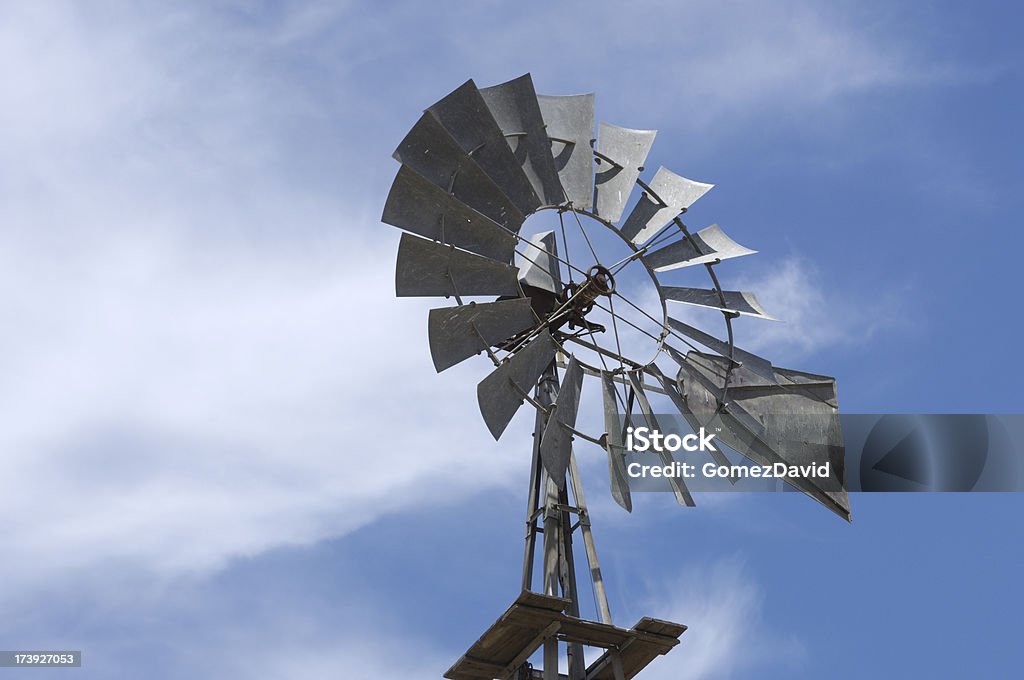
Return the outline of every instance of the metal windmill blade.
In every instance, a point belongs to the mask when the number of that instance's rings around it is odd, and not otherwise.
[[[560,205],[564,199],[564,193],[555,164],[539,101],[530,74],[525,74],[517,79],[481,90],[481,95],[538,196],[544,205]]]
[[[624,236],[639,244],[646,243],[656,233],[673,219],[687,210],[698,199],[711,189],[714,185],[693,181],[676,174],[664,167],[661,167],[622,226],[621,230]]]
[[[426,110],[433,114],[456,141],[465,153],[471,156],[481,168],[503,191],[524,215],[530,214],[539,207],[541,202],[512,150],[506,142],[503,132],[494,119],[473,80],[468,81]]]
[[[718,356],[690,351],[681,363],[677,380],[699,422],[706,427],[714,423],[723,427],[718,435],[735,450],[759,464],[805,465],[825,461],[829,462],[830,475],[827,479],[795,478],[792,483],[802,491],[846,519],[850,520],[848,496],[845,487],[845,467],[835,382],[834,378],[776,368],[772,381],[743,368],[734,368],[728,394],[724,390],[729,372],[728,361]]]
[[[592,146],[594,139],[594,94],[571,96],[537,96],[544,121],[547,135],[552,142],[552,154],[564,194],[562,198],[576,208],[589,210],[592,205],[594,178],[594,164]],[[562,148],[553,149],[556,144]]]
[[[526,216],[551,208],[611,230],[634,250],[627,259],[641,263],[657,283],[665,311],[656,335],[659,352],[690,370],[681,347],[710,350],[724,363],[716,375],[700,374],[711,385],[701,394],[708,401],[733,397],[732,405],[739,413],[736,380],[751,374],[778,391],[758,395],[758,410],[784,412],[795,403],[770,361],[734,345],[731,320],[740,315],[772,320],[753,292],[725,290],[713,271],[723,261],[756,253],[732,239],[718,224],[691,233],[680,217],[713,185],[690,180],[662,166],[648,182],[640,178],[656,133],[600,123],[595,135],[594,95],[557,96],[537,95],[529,74],[500,85],[479,89],[471,79],[427,109],[394,153],[402,165],[386,204],[383,220],[424,238],[405,235],[400,244],[396,288],[399,295],[455,297],[459,306],[431,311],[429,338],[435,365],[440,371],[475,354],[487,353],[495,364],[494,373],[477,386],[481,411],[492,434],[499,437],[516,411],[530,396],[556,354],[586,373],[601,376],[602,390],[630,390],[636,406],[643,412],[648,388],[668,395],[675,409],[687,410],[688,391],[661,382],[662,377],[682,369],[662,370],[655,361],[635,361],[617,349],[603,351],[612,366],[591,365],[576,359],[574,348],[599,345],[565,329],[586,328],[592,307],[618,302],[613,272],[597,255],[581,266],[558,254],[556,232],[520,233]],[[567,442],[584,434],[575,431],[574,417],[551,424],[545,453],[559,452],[550,473],[561,483]],[[726,325],[725,338],[674,317],[675,303],[720,312]],[[710,286],[665,285],[654,275],[703,267],[710,275]],[[767,443],[784,459],[800,458],[792,443],[770,434]],[[614,450],[619,445],[609,419],[602,434],[590,438]],[[612,474],[617,502],[627,505],[628,478]],[[462,308],[463,297],[484,295],[499,299]],[[628,215],[622,217],[634,186],[641,195]],[[581,284],[563,282],[576,271],[586,275]],[[625,404],[623,396],[605,404]],[[693,497],[677,488],[677,498]],[[783,428],[782,422],[769,425],[768,430]],[[618,470],[613,454],[610,471]]]
[[[635,130],[619,127],[602,122],[599,127],[598,137],[595,152],[595,160],[597,164],[594,186],[594,213],[603,219],[614,223],[618,222],[633,190],[655,138],[657,131]]]
[[[428,338],[434,366],[439,372],[480,354],[494,365],[476,386],[480,413],[489,432],[498,440],[527,402],[535,420],[522,598],[445,676],[456,680],[508,676],[543,643],[546,669],[556,667],[558,643],[567,642],[571,678],[629,678],[673,646],[685,627],[644,618],[631,630],[612,627],[576,459],[581,440],[600,447],[607,459],[610,494],[628,512],[634,507],[624,441],[629,423],[660,424],[652,397],[657,395],[693,427],[722,427],[721,441],[756,464],[795,464],[828,459],[833,475],[824,480],[796,479],[792,484],[846,520],[850,519],[834,378],[780,368],[735,344],[733,320],[740,316],[772,320],[754,293],[722,288],[716,270],[756,251],[738,243],[716,224],[693,232],[682,218],[712,186],[661,167],[646,180],[644,165],[657,134],[596,121],[593,95],[539,96],[529,74],[499,85],[479,89],[471,79],[426,109],[394,152],[399,167],[381,220],[402,230],[395,287],[398,296],[435,296],[455,301],[429,311]],[[597,631],[580,618],[571,545],[574,530],[580,530],[598,603],[607,652],[586,668],[578,645],[592,643]],[[523,608],[531,611],[519,651],[506,657],[497,651]],[[593,420],[580,411],[585,389],[600,389],[600,432],[584,432]],[[531,592],[537,540],[543,534],[543,594]],[[668,482],[679,504],[693,505],[695,500],[681,477]],[[718,466],[731,464],[724,452],[708,452]],[[666,467],[675,462],[670,452],[657,452]]]

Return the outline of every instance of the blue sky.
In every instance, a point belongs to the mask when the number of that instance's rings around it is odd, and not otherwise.
[[[393,299],[393,263],[399,232],[377,222],[396,166],[389,154],[422,110],[469,77],[487,86],[531,71],[541,93],[596,92],[599,120],[660,131],[648,162],[717,185],[691,212],[692,223],[719,223],[760,254],[721,270],[726,287],[753,289],[784,324],[738,323],[742,344],[784,365],[838,376],[841,407],[848,412],[1022,412],[1014,339],[1019,335],[1022,75],[1018,12],[997,3],[414,3],[104,3],[3,3],[0,12],[0,312],[7,323],[0,339],[0,515],[0,648],[76,648],[86,653],[81,671],[34,671],[33,677],[437,678],[515,596],[518,587],[529,419],[520,416],[497,445],[478,418],[473,387],[487,367],[474,361],[435,376],[426,346],[426,302]],[[857,495],[850,526],[798,495],[708,497],[695,509],[681,509],[658,493],[640,498],[628,517],[608,497],[600,450],[579,450],[617,623],[652,614],[689,624],[683,644],[643,678],[959,677],[967,670],[992,678],[1014,676],[1023,561],[1020,495]]]

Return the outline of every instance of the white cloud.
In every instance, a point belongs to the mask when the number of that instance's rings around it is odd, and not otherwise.
[[[965,81],[985,74],[952,67],[919,50],[895,30],[891,9],[883,10],[800,1],[775,3],[725,2],[671,2],[658,0],[632,3],[628,8],[615,4],[550,3],[500,17],[504,30],[487,40],[487,50],[479,50],[478,35],[467,31],[460,43],[482,69],[501,74],[514,62],[532,65],[543,91],[557,91],[558,87],[599,89],[603,115],[630,115],[617,122],[634,126],[665,125],[707,132],[735,120],[769,119],[778,111],[809,113],[842,97],[894,86],[909,86]],[[557,73],[548,75],[541,65],[558,62]],[[636,103],[642,103],[643,116],[637,116]]]
[[[763,619],[765,596],[742,559],[721,559],[704,566],[687,569],[676,579],[659,584],[639,614],[685,623],[688,627],[676,649],[653,662],[643,677],[650,680],[708,680],[733,677],[736,672],[755,668],[762,672],[772,669],[792,670],[800,665],[806,657],[806,650],[798,638],[780,633],[767,626]]]
[[[216,42],[193,14],[125,18],[117,31],[69,6],[31,5],[15,11],[17,28],[0,29],[0,84],[6,102],[0,140],[9,155],[0,183],[0,306],[6,329],[0,340],[0,443],[6,472],[0,479],[1,538],[7,552],[0,579],[27,589],[115,566],[165,577],[220,568],[233,557],[344,534],[388,512],[457,500],[486,486],[501,486],[524,461],[492,443],[476,413],[473,385],[488,370],[483,360],[434,376],[426,346],[426,302],[393,299],[393,270],[397,231],[374,223],[383,194],[374,197],[372,212],[342,193],[324,195],[293,179],[306,160],[288,135],[304,119],[304,85],[273,79],[246,56],[266,35],[240,45],[238,33]],[[196,29],[196,42],[177,44],[167,26]]]
[[[747,350],[761,354],[780,365],[795,362],[826,348],[853,348],[867,343],[878,333],[896,328],[903,323],[902,304],[895,291],[863,288],[855,294],[849,291],[832,292],[832,286],[822,284],[824,276],[812,263],[797,257],[790,257],[761,275],[752,277],[739,277],[729,286],[741,290],[754,292],[768,313],[780,319],[774,322],[757,319],[741,319],[735,322],[737,344]]]
[[[403,637],[400,643],[370,634],[357,628],[325,639],[322,629],[308,626],[291,627],[266,638],[266,644],[253,645],[254,636],[249,636],[235,647],[235,653],[228,653],[222,648],[210,654],[226,659],[221,668],[205,677],[259,677],[271,680],[290,680],[296,678],[331,678],[340,675],[353,678],[372,678],[382,680],[436,680],[457,658]]]
[[[0,435],[5,458],[0,510],[7,518],[2,535],[11,556],[2,571],[40,579],[42,571],[86,567],[101,559],[140,561],[162,572],[216,567],[232,555],[251,554],[281,543],[304,543],[349,531],[386,512],[473,491],[476,484],[503,484],[503,469],[519,464],[518,457],[497,456],[477,420],[472,385],[487,369],[475,361],[457,376],[434,376],[425,347],[425,304],[400,304],[381,293],[390,287],[392,244],[352,256],[343,240],[301,248],[296,255],[225,248],[198,253],[149,236],[133,242],[101,240],[91,247],[59,255],[6,246],[1,286],[32,294],[3,298],[2,311],[11,328],[0,343],[4,378],[0,403],[7,424]],[[456,428],[463,429],[457,446],[450,436]]]

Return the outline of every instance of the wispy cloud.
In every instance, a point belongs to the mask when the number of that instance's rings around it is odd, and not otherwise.
[[[391,259],[388,251],[363,250],[354,257],[343,240],[301,247],[296,254],[211,247],[201,254],[149,236],[134,242],[99,240],[91,247],[59,256],[6,245],[1,285],[8,290],[32,290],[31,297],[6,297],[1,308],[11,327],[0,343],[5,380],[0,395],[6,424],[0,436],[7,471],[0,483],[0,512],[10,519],[2,531],[11,558],[2,567],[6,579],[45,579],[65,569],[87,568],[102,560],[116,560],[165,573],[218,567],[230,556],[252,554],[279,544],[305,543],[351,531],[383,513],[476,490],[476,485],[503,485],[502,469],[519,464],[521,457],[494,456],[484,428],[465,427],[475,417],[471,371],[456,377],[434,376],[425,347],[425,304],[402,305],[368,291],[387,291],[392,273],[376,263]],[[460,446],[449,446],[454,429],[461,430]],[[444,474],[457,466],[461,475]]]
[[[790,257],[760,275],[736,278],[730,285],[742,290],[754,292],[767,311],[781,320],[773,322],[756,319],[741,319],[734,323],[737,328],[737,344],[750,351],[762,354],[774,362],[794,362],[827,348],[853,348],[870,342],[878,333],[897,329],[906,323],[905,297],[890,287],[882,290],[866,287],[856,291],[835,292],[835,287],[823,283],[823,275],[814,264],[798,257]]]
[[[799,638],[772,629],[763,619],[765,596],[755,577],[740,558],[718,559],[707,565],[687,569],[671,582],[657,584],[651,598],[645,603],[646,609],[638,613],[687,624],[689,628],[674,651],[654,661],[643,676],[652,680],[708,680],[733,677],[736,672],[757,668],[761,673],[771,669],[792,671],[804,661],[808,653]]]
[[[67,578],[104,574],[104,565],[165,577],[218,570],[234,557],[344,534],[381,516],[425,503],[446,503],[486,486],[501,486],[523,457],[502,456],[475,417],[474,383],[487,369],[480,363],[436,377],[426,347],[426,302],[393,299],[393,266],[397,231],[375,223],[383,193],[366,209],[347,192],[327,193],[300,179],[312,174],[294,125],[305,118],[306,85],[277,78],[273,69],[259,70],[256,46],[303,29],[305,18],[246,39],[243,30],[213,41],[210,29],[188,12],[123,17],[117,30],[70,6],[32,5],[13,10],[18,28],[0,28],[0,87],[6,102],[0,139],[9,156],[0,180],[0,311],[6,323],[0,346],[3,476],[0,482],[0,513],[9,518],[0,533],[8,551],[0,579],[25,591]],[[195,29],[194,43],[174,42],[183,28]],[[333,148],[341,158],[352,151],[335,139]],[[451,431],[460,430],[459,446],[452,446]]]
[[[568,3],[534,5],[524,12],[502,15],[503,32],[487,39],[487,49],[480,50],[476,35],[470,31],[461,36],[461,47],[472,54],[477,67],[498,74],[513,64],[536,67],[543,88],[600,86],[603,106],[634,111],[626,122],[634,125],[663,124],[704,131],[732,122],[773,117],[775,112],[811,112],[847,96],[895,86],[918,86],[969,81],[986,76],[986,69],[969,69],[934,58],[895,33],[890,11],[799,0],[779,3],[718,2],[675,3],[656,0],[623,6]],[[547,60],[559,63],[558,76],[547,75],[538,67]],[[643,102],[647,122],[636,122],[635,102]]]

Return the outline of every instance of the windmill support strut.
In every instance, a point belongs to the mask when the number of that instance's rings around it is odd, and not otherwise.
[[[537,413],[535,429],[527,518],[522,587],[524,591],[532,590],[536,558],[537,534],[542,533],[544,537],[542,570],[544,595],[555,597],[560,596],[569,601],[564,613],[576,618],[580,616],[578,589],[572,543],[574,529],[570,513],[575,512],[579,517],[578,528],[582,536],[601,623],[612,625],[612,619],[594,541],[579,472],[574,455],[570,456],[566,487],[561,488],[548,476],[541,461],[540,442],[552,412],[548,409]],[[535,400],[546,409],[556,402],[559,384],[556,365],[553,361],[543,373],[536,388]],[[558,636],[553,633],[544,640],[544,680],[558,680]],[[586,680],[586,669],[582,643],[569,641],[567,652],[570,680]],[[543,528],[538,522],[543,516]],[[568,496],[572,490],[572,504]]]

